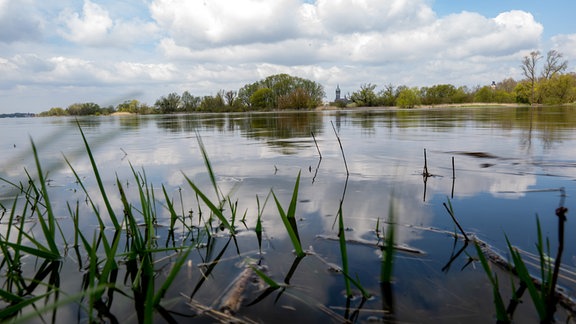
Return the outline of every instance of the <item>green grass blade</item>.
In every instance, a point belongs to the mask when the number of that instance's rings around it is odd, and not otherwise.
[[[169,211],[170,215],[170,227],[169,227],[171,231],[174,231],[174,227],[178,219],[178,215],[175,211],[174,206],[168,194],[164,185],[162,185],[162,189],[165,199],[168,211]]]
[[[82,190],[85,194],[87,198],[87,199],[91,206],[93,211],[95,214],[101,229],[102,231],[105,227],[105,225],[102,218],[99,210],[95,204],[94,203],[83,182],[73,167],[68,159],[64,156],[64,159],[66,163],[67,163],[75,178],[77,183],[79,184]]]
[[[120,225],[117,218],[115,213],[110,203],[106,192],[97,166],[90,147],[87,140],[85,135],[81,127],[79,122],[77,120],[77,124],[83,140],[91,165],[93,171],[95,176],[96,181],[110,218],[116,230],[120,229]]]
[[[350,284],[350,280],[348,262],[347,246],[346,243],[345,230],[343,222],[343,218],[342,207],[340,203],[338,214],[338,222],[339,226],[338,229],[339,245],[341,254],[342,262],[342,271],[345,277],[345,282],[346,296],[351,298],[352,294]]]
[[[178,274],[180,270],[186,261],[191,250],[193,246],[189,246],[178,258],[174,263],[170,272],[162,284],[158,291],[154,297],[153,305],[158,306],[160,302]]]
[[[37,207],[39,206],[35,205],[35,209],[38,215],[38,220],[40,224],[46,240],[52,254],[60,256],[59,250],[56,244],[55,239],[56,231],[55,218],[49,196],[45,180],[39,159],[38,153],[35,144],[31,138],[31,144],[33,151],[34,159],[36,164],[38,175],[38,179],[40,183],[41,189],[40,193],[44,201],[47,215],[47,220],[44,219],[44,217]],[[33,187],[33,182],[31,182]],[[34,189],[36,191],[35,186]]]
[[[38,178],[40,183],[41,189],[41,193],[45,203],[45,206],[48,218],[48,228],[50,233],[55,234],[55,219],[47,189],[46,183],[39,159],[37,150],[35,145],[32,139],[30,139],[37,170],[38,172]]]
[[[541,293],[536,287],[528,270],[517,249],[512,246],[507,236],[506,240],[510,254],[512,258],[517,274],[521,281],[525,283],[534,305],[539,315],[540,319],[545,319],[547,314],[546,310],[545,301],[542,297]]]
[[[381,277],[381,282],[391,282],[392,278],[393,267],[395,238],[395,222],[394,209],[393,205],[392,200],[389,206],[388,217],[388,224],[385,241],[385,246],[383,250],[382,260]]]
[[[35,256],[43,259],[50,260],[56,260],[60,258],[60,255],[57,253],[53,253],[52,251],[41,246],[37,241],[27,234],[24,235],[39,247],[35,248],[23,245],[10,242],[3,242],[1,243],[13,249],[21,251]]]
[[[185,174],[184,176],[187,181],[189,185],[195,192],[202,201],[206,204],[213,214],[217,217],[224,227],[228,229],[233,236],[236,232],[223,214],[221,208],[216,206],[215,204],[211,202],[209,198],[194,184]]]
[[[297,228],[295,220],[295,207],[297,200],[298,188],[300,177],[300,173],[299,171],[292,197],[291,204],[289,208],[289,214],[286,214],[276,195],[272,192],[273,197],[276,203],[279,213],[284,224],[288,234],[291,240],[297,256],[300,257],[306,256],[302,248],[300,239],[297,232]]]
[[[492,286],[493,293],[494,303],[496,310],[496,316],[498,321],[504,323],[510,323],[510,320],[506,310],[506,308],[499,290],[499,284],[497,278],[493,273],[483,252],[477,242],[474,243],[477,253],[479,259],[484,270],[487,275]]]
[[[280,288],[282,285],[278,283],[268,276],[254,265],[250,265],[250,266],[253,270],[269,287],[274,288]]]
[[[220,191],[218,188],[216,181],[215,174],[214,172],[208,156],[206,148],[199,133],[196,133],[197,140],[204,160],[205,165],[207,169],[209,177],[215,191],[216,196],[218,200],[218,201],[222,201],[220,193]]]

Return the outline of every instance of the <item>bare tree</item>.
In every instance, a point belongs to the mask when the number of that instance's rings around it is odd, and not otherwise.
[[[530,81],[531,85],[531,98],[530,103],[533,104],[534,102],[534,97],[536,78],[536,67],[537,63],[542,57],[539,51],[532,51],[529,56],[524,56],[521,66],[524,76]]]
[[[547,80],[554,76],[557,72],[558,73],[564,72],[567,68],[568,63],[566,59],[562,61],[563,54],[555,50],[550,50],[547,54],[546,61],[542,73],[542,77]]]
[[[233,106],[235,102],[236,96],[237,98],[237,92],[235,91],[226,91],[224,95],[225,100],[228,106]]]

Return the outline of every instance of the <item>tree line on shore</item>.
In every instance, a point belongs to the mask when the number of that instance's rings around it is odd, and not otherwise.
[[[544,58],[537,50],[524,57],[521,63],[524,79],[519,81],[509,78],[487,85],[470,88],[466,86],[457,87],[451,84],[439,84],[428,87],[415,87],[387,85],[377,91],[377,85],[369,83],[361,85],[359,89],[344,97],[330,102],[330,105],[341,107],[360,107],[393,106],[404,108],[410,108],[420,105],[433,105],[479,103],[545,104],[550,105],[571,103],[576,101],[576,73],[565,73],[568,62],[562,59],[563,54],[551,49]],[[66,108],[56,107],[39,114],[40,116],[91,115],[105,115],[117,112],[141,114],[162,114],[196,112],[222,112],[312,109],[322,105],[326,94],[323,86],[313,81],[285,74],[277,74],[244,86],[236,91],[221,90],[215,95],[198,97],[185,90],[181,95],[175,92],[158,98],[152,106],[134,99],[125,101],[115,106],[102,107],[92,102],[72,104]],[[538,74],[538,61],[545,59],[543,66]]]

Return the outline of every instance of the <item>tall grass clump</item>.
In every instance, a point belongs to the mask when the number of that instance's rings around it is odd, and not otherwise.
[[[496,315],[499,322],[504,323],[510,323],[513,317],[516,308],[525,290],[527,290],[534,307],[540,319],[540,323],[552,323],[555,321],[554,317],[559,299],[559,295],[556,290],[559,274],[564,246],[564,225],[566,218],[567,209],[562,206],[556,209],[556,215],[558,218],[558,245],[555,259],[550,258],[551,252],[549,239],[544,240],[541,227],[540,218],[536,217],[537,233],[537,239],[536,248],[538,252],[539,281],[530,272],[519,250],[513,246],[508,237],[506,235],[506,241],[513,267],[513,271],[520,281],[520,288],[513,293],[513,297],[506,309],[505,305],[500,294],[498,279],[495,274],[491,270],[484,254],[478,243],[475,244],[478,256],[493,288],[493,296],[496,309]]]
[[[138,199],[134,202],[130,201],[120,180],[116,176],[116,185],[119,191],[124,217],[122,221],[113,209],[87,140],[82,130],[78,125],[100,191],[97,199],[91,196],[81,178],[70,162],[64,157],[82,191],[86,194],[86,202],[101,226],[90,236],[82,229],[79,203],[66,203],[73,227],[73,243],[71,247],[76,254],[82,281],[79,292],[61,294],[61,270],[70,247],[57,220],[47,186],[47,174],[43,171],[35,144],[31,141],[37,172],[37,180],[26,170],[27,186],[22,183],[16,184],[5,179],[0,179],[18,190],[9,213],[8,221],[0,236],[0,251],[3,257],[0,263],[0,269],[6,274],[0,288],[0,323],[8,320],[25,321],[36,318],[44,322],[58,322],[58,309],[71,303],[77,303],[80,321],[95,322],[120,322],[112,313],[115,298],[122,295],[134,301],[138,323],[154,323],[158,314],[165,322],[175,322],[173,316],[162,305],[166,293],[181,269],[194,245],[187,247],[158,248],[156,243],[157,209],[153,185],[148,182],[144,171],[138,172],[130,165],[136,184]],[[158,253],[172,253],[171,269],[159,284],[158,282]],[[103,201],[114,228],[111,238],[105,232],[105,217],[98,208],[96,201]],[[172,228],[177,217],[164,188],[165,197],[172,219]],[[23,265],[22,259],[28,256],[34,257],[33,265]],[[118,281],[122,269],[126,275],[124,283]],[[40,230],[34,230],[34,224],[39,224]],[[26,223],[34,223],[29,230]],[[121,242],[125,243],[124,250],[121,249]],[[47,312],[51,312],[50,317],[44,317]]]

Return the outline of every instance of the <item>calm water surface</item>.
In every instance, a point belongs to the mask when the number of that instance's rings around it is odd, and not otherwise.
[[[466,247],[449,234],[458,231],[442,203],[450,202],[461,225],[506,257],[505,234],[518,248],[535,253],[537,215],[540,219],[543,234],[549,237],[552,251],[556,249],[557,219],[553,212],[561,203],[569,209],[563,265],[568,271],[576,267],[576,228],[572,224],[576,175],[576,108],[483,108],[379,111],[354,111],[95,117],[78,119],[89,142],[114,208],[123,210],[115,183],[117,177],[128,189],[135,186],[130,164],[155,187],[160,225],[169,225],[170,216],[161,198],[164,184],[178,211],[197,216],[201,208],[184,175],[208,193],[214,193],[196,138],[203,139],[220,189],[238,203],[239,214],[247,216],[233,245],[226,234],[217,234],[208,247],[194,252],[167,296],[170,309],[190,316],[197,313],[186,304],[190,294],[201,304],[216,308],[223,292],[246,267],[241,263],[248,258],[260,261],[269,276],[279,282],[290,281],[285,293],[276,291],[253,305],[241,307],[237,315],[259,322],[304,320],[340,322],[343,317],[358,322],[377,320],[417,322],[495,322],[491,288],[479,263],[468,263],[476,253],[473,247]],[[73,227],[66,203],[80,202],[81,224],[91,236],[98,224],[63,155],[67,158],[95,198],[99,192],[74,118],[29,118],[25,119],[0,119],[0,176],[13,182],[26,181],[24,169],[36,172],[29,139],[35,142],[48,182],[52,202],[69,241]],[[377,247],[376,225],[383,227],[391,204],[394,210],[397,245],[420,252],[397,251],[392,286],[394,299],[393,314],[383,314],[383,292],[379,283],[381,251]],[[264,209],[262,255],[256,241],[257,195],[262,205],[271,189],[287,209],[299,171],[301,175],[296,214],[303,247],[312,254],[295,263],[292,246],[272,197]],[[342,263],[336,218],[341,205],[345,224],[350,271],[373,296],[368,300],[345,298],[343,276],[333,270]],[[75,256],[68,256],[63,265],[63,288],[70,294],[78,293],[82,282]],[[119,320],[136,321],[131,299],[118,296],[111,311]],[[518,321],[539,322],[528,298],[514,316]],[[0,203],[9,211],[17,192],[3,181],[0,185]],[[160,226],[157,235],[157,245],[183,244],[189,238],[182,227],[180,236],[171,241]],[[58,313],[59,320],[78,321],[78,307],[73,305]],[[202,284],[203,265],[222,253],[221,260]],[[576,296],[573,274],[560,282],[571,296]],[[245,292],[245,305],[259,297],[259,290]],[[430,177],[422,178],[425,150]],[[509,273],[500,272],[502,282],[509,282]],[[137,190],[127,190],[130,197],[137,201]],[[194,320],[212,322],[208,316],[197,316]],[[35,264],[31,259],[27,265],[33,276]],[[169,265],[158,269],[159,277],[165,274]],[[509,297],[510,287],[504,283],[503,294]],[[184,316],[175,318],[183,322],[190,320]]]

